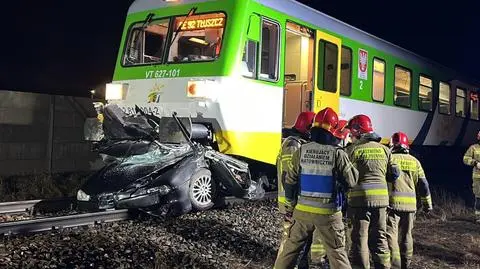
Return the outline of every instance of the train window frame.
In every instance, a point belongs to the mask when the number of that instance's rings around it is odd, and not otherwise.
[[[372,76],[371,97],[372,101],[380,103],[384,103],[385,101],[386,86],[387,70],[387,61],[379,57],[375,56],[372,59],[371,78]],[[383,77],[383,89],[382,98],[381,100],[377,99],[375,99],[374,92],[374,77],[375,68],[374,70],[375,64],[375,60],[376,60],[383,63],[384,68]]]
[[[468,101],[469,107],[469,119],[473,120],[478,121],[480,120],[480,92],[473,90],[469,90],[468,93],[468,98],[467,96],[469,103]],[[477,104],[476,109],[477,107],[477,118],[472,118],[472,108],[475,106],[472,106],[472,102],[471,95],[474,94],[477,96]]]
[[[134,31],[142,27],[139,27],[146,21],[143,20],[131,22],[125,34],[124,39],[121,57],[120,58],[120,64],[122,68],[128,68],[146,66],[157,65],[161,65],[165,64],[166,45],[163,49],[161,62],[151,63],[139,63],[135,64],[127,65],[125,60],[127,55],[127,51],[129,48],[128,44],[131,42],[132,35]],[[170,30],[172,26],[172,19],[176,16],[168,16],[164,17],[161,17],[153,19],[151,21],[147,26],[155,23],[156,22],[164,20],[168,20],[168,30],[167,35],[165,39],[170,40],[172,34]],[[142,53],[143,55],[143,50]]]
[[[345,77],[341,75],[342,73],[342,67],[343,63],[342,62],[342,57],[340,60],[340,95],[345,96],[351,96],[352,92],[353,70],[352,64],[353,64],[353,49],[345,45],[342,45],[341,48],[341,56],[343,56],[343,51],[344,49],[348,51],[349,51],[350,55],[349,72],[348,77],[349,77],[348,90],[346,94],[345,95],[342,91],[342,78]]]
[[[413,74],[412,70],[404,66],[399,64],[395,64],[394,66],[393,87],[393,104],[396,106],[406,108],[411,108],[412,106],[412,100],[411,95],[412,97],[413,79]],[[409,91],[408,95],[409,97],[409,101],[408,105],[406,105],[398,104],[396,100],[397,100],[395,96],[397,91],[396,88],[396,72],[397,68],[399,69],[403,69],[403,70],[408,72],[410,75]]]
[[[427,75],[423,73],[419,73],[418,80],[418,109],[422,111],[430,112],[433,110],[434,84],[434,80],[432,76]],[[430,105],[430,109],[423,109],[420,105],[421,98],[420,97],[420,87],[423,86],[429,88],[421,83],[421,77],[428,79],[431,81],[431,85],[430,89],[431,95]]]
[[[468,92],[466,88],[460,87],[457,85],[455,89],[455,116],[461,118],[467,118],[467,115],[466,110],[468,109],[467,104],[467,99],[468,95],[467,92]],[[459,96],[458,94],[458,90],[460,90],[464,92],[465,96],[463,97],[464,101],[463,100],[464,106],[464,115],[460,115],[459,117],[457,110],[457,100]]]
[[[450,83],[443,81],[439,81],[438,86],[438,93],[439,91],[438,98],[438,108],[439,114],[446,115],[451,115],[452,109],[451,94],[452,96],[452,88],[450,84]],[[449,96],[448,103],[448,109],[449,107],[448,113],[443,113],[440,108],[440,104],[441,88],[441,84],[444,84],[448,86],[448,98]]]
[[[319,90],[331,93],[338,93],[336,92],[340,90],[337,86],[339,81],[338,72],[338,61],[339,51],[341,51],[341,48],[339,49],[338,45],[329,41],[325,39],[320,38],[317,43],[316,45],[319,50],[320,48],[320,43],[323,42],[326,44],[330,44],[334,46],[335,46],[337,54],[336,63],[337,63],[337,67],[335,73],[335,85],[336,85],[333,91],[329,89],[325,89],[325,59],[326,49],[323,49],[323,51],[318,53],[317,58],[318,63],[316,77],[317,75],[317,81],[316,85]],[[320,77],[320,72],[322,72],[321,80]],[[323,68],[318,68],[321,64]],[[322,56],[322,59],[319,58]]]
[[[257,53],[257,57],[256,78],[258,80],[269,82],[276,83],[280,80],[279,69],[280,71],[280,60],[281,38],[283,29],[278,21],[262,15],[261,15],[260,26],[260,39],[258,43]],[[263,26],[265,21],[266,21],[277,26],[278,31],[277,40],[276,52],[275,59],[275,79],[271,79],[267,77],[263,77],[261,69],[262,61],[262,54],[263,36],[262,31],[263,33]]]
[[[223,38],[226,34],[229,21],[229,16],[225,10],[213,10],[202,12],[192,14],[195,15],[202,15],[214,13],[223,13],[225,17],[224,28],[220,45],[222,49],[221,50],[218,57],[210,60],[195,61],[187,62],[168,62],[168,52],[165,46],[162,57],[162,61],[155,63],[144,63],[132,65],[124,65],[124,59],[128,48],[128,44],[132,31],[139,27],[133,27],[142,24],[146,21],[144,20],[135,21],[131,22],[125,34],[124,39],[121,57],[119,57],[120,65],[123,68],[129,68],[151,66],[180,64],[193,64],[217,62],[221,59],[222,53],[225,43]],[[171,15],[152,19],[149,25],[156,21],[169,19],[169,29],[166,38],[170,43],[173,36],[173,31],[170,27],[174,27],[176,17],[184,17],[188,15],[188,13],[181,13],[183,14]]]

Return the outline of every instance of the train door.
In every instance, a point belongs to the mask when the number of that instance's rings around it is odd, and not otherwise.
[[[341,39],[335,37],[327,34],[321,31],[316,31],[316,47],[315,68],[316,78],[314,88],[315,88],[313,96],[314,101],[313,104],[313,111],[316,112],[326,107],[330,107],[339,113],[339,99],[340,77],[341,47]]]
[[[315,42],[313,30],[291,22],[287,22],[286,33],[285,60],[285,78],[284,93],[283,116],[283,127],[289,127],[294,124],[297,116],[300,112],[312,110],[312,102],[313,82],[314,70],[313,66],[314,62],[314,52]]]

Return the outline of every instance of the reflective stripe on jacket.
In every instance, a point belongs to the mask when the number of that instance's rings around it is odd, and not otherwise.
[[[338,185],[346,186],[347,189],[355,185],[358,177],[358,173],[349,160],[345,152],[337,147],[311,142],[302,145],[299,150],[294,153],[292,160],[292,168],[287,171],[285,179],[285,195],[287,203],[287,207],[295,209],[295,216],[302,218],[307,219],[313,214],[328,215],[333,214],[341,210],[341,201],[338,192]]]
[[[393,152],[392,157],[399,166],[402,172],[399,178],[394,182],[389,184],[390,194],[390,206],[397,211],[408,212],[415,212],[417,208],[416,191],[418,188],[422,203],[425,207],[432,208],[432,203],[428,183],[423,169],[419,161],[413,156],[407,153],[397,153]]]
[[[300,149],[301,144],[305,143],[306,141],[298,137],[294,136],[288,136],[282,143],[281,150],[277,157],[277,168],[278,200],[278,204],[280,213],[285,214],[285,193],[283,185],[285,178],[286,171],[292,167],[292,158],[293,154],[296,150]]]
[[[396,179],[400,173],[399,169],[392,159],[390,150],[385,146],[375,141],[370,141],[363,138],[351,144],[346,149],[351,161],[359,172],[359,178],[357,186],[352,189],[348,196],[348,202],[350,207],[386,207],[389,203],[387,180],[392,181]]]

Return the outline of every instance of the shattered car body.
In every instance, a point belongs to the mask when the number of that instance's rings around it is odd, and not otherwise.
[[[206,210],[212,207],[218,197],[229,195],[250,200],[261,199],[264,194],[262,180],[256,181],[251,179],[248,164],[217,151],[204,143],[199,142],[212,135],[206,126],[194,123],[188,118],[178,118],[175,113],[170,117],[159,118],[152,115],[147,115],[137,108],[137,114],[133,116],[126,115],[117,105],[105,106],[103,124],[88,122],[86,134],[87,139],[97,141],[96,146],[106,165],[91,176],[77,193],[77,201],[80,207],[92,209],[127,208],[141,209],[156,214],[179,215],[195,210]],[[101,125],[102,130],[98,130]]]

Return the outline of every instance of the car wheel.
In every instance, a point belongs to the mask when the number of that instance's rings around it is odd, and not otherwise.
[[[216,191],[215,183],[209,170],[204,168],[200,168],[190,179],[189,192],[189,197],[193,207],[194,208],[201,211],[210,209],[214,204],[214,202]]]

